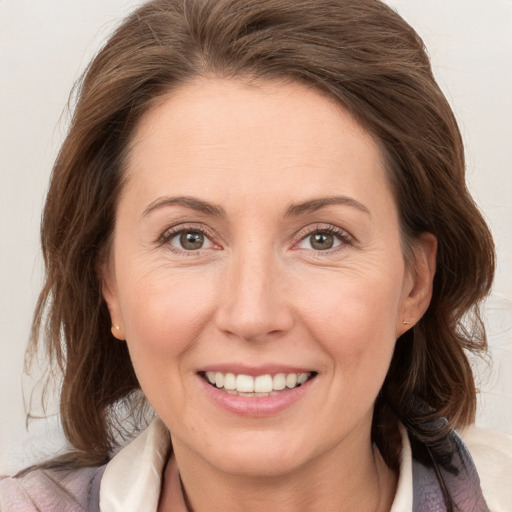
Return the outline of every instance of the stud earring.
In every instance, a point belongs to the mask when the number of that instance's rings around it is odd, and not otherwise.
[[[116,324],[115,323],[112,327],[116,330],[120,330],[120,326]]]
[[[412,323],[407,321],[402,321],[402,324],[405,325],[409,325]]]

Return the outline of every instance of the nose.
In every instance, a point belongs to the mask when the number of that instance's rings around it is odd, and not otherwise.
[[[289,297],[286,292],[286,279],[280,270],[283,264],[271,252],[255,251],[247,251],[234,255],[225,274],[216,315],[216,322],[217,328],[229,335],[248,341],[261,341],[275,339],[291,329],[293,322],[293,315]]]

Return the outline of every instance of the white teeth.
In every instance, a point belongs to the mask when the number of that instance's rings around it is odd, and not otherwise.
[[[297,374],[288,374],[286,377],[286,385],[288,388],[292,388],[296,387],[297,381]]]
[[[311,373],[291,373],[287,374],[283,373],[279,373],[273,376],[269,374],[260,375],[255,377],[243,374],[225,373],[219,372],[207,371],[205,375],[210,384],[223,389],[233,394],[238,394],[242,396],[265,396],[272,395],[287,388],[292,389],[305,383],[311,375]]]
[[[236,390],[239,392],[252,393],[254,390],[254,378],[251,376],[241,374],[236,376]]]
[[[273,389],[273,381],[272,376],[267,374],[265,375],[257,376],[254,381],[254,393],[270,393]]]
[[[297,379],[297,383],[301,385],[305,383],[307,380],[309,375],[306,373],[302,373],[300,374],[299,374]]]
[[[216,372],[215,377],[215,384],[218,388],[222,388],[224,385],[224,374],[220,372]]]
[[[229,390],[235,390],[236,388],[236,376],[232,373],[227,373],[224,377],[224,389]]]
[[[273,389],[277,391],[279,391],[285,389],[286,385],[286,375],[283,373],[279,373],[274,376],[273,381]]]

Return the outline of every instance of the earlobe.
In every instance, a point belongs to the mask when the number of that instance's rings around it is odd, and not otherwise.
[[[125,340],[124,331],[124,327],[122,330],[121,327],[119,324],[113,324],[111,328],[112,335],[116,338],[121,341]]]
[[[411,282],[406,296],[403,301],[401,314],[397,321],[397,336],[401,335],[415,325],[421,318],[427,310],[431,300],[433,288],[433,283],[436,267],[437,241],[436,237],[430,233],[424,233],[417,238],[414,249],[414,262],[410,272]]]
[[[102,294],[108,308],[112,324],[111,329],[112,335],[119,340],[125,340],[125,331],[124,320],[115,288],[114,271],[108,263],[104,262],[98,267],[98,275],[101,286]]]

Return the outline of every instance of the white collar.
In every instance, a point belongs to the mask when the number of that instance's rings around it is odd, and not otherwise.
[[[101,481],[100,492],[100,508],[101,512],[157,512],[163,474],[170,443],[170,435],[162,420],[156,417],[146,430],[117,454],[107,465]],[[412,511],[413,499],[412,460],[411,449],[406,431],[401,426],[402,444],[402,452],[400,466],[400,472],[396,495],[390,512],[405,512]],[[172,470],[176,472],[176,477],[171,479],[176,485],[176,491],[171,494],[177,496],[177,501],[174,512],[187,512],[185,507],[179,486],[179,479],[176,466]]]
[[[157,512],[161,486],[161,481],[170,441],[170,436],[168,430],[159,418],[155,418],[149,426],[134,440],[118,452],[107,465],[100,484],[100,512],[138,512],[142,510],[149,512]]]

